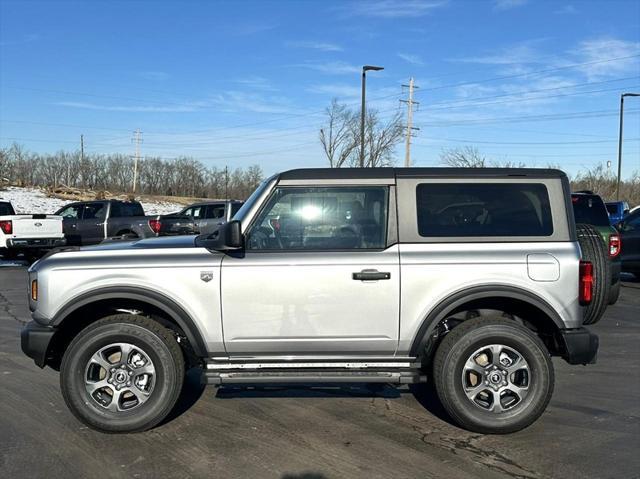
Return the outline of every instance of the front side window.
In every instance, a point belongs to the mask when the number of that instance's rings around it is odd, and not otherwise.
[[[57,213],[64,218],[76,219],[81,218],[82,212],[82,205],[71,205],[66,207]]]
[[[225,206],[223,205],[208,205],[207,210],[206,217],[210,219],[217,219],[224,218],[225,210]]]
[[[504,183],[487,183],[483,184],[461,183],[453,183],[435,184],[430,183],[417,185],[417,197],[418,231],[422,237],[484,237],[521,236],[550,236],[553,232],[552,218],[548,193],[544,184]]]
[[[309,188],[289,187],[277,188],[258,217],[247,236],[247,249],[254,250],[334,250],[357,249],[381,249],[385,247],[387,225],[388,187],[319,187]]]
[[[85,205],[83,215],[83,219],[87,220],[88,219],[104,219],[106,215],[106,203],[90,203]]]

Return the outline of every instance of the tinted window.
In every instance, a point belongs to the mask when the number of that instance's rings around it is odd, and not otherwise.
[[[232,203],[231,206],[231,218],[233,218],[238,211],[239,211],[243,204],[244,203]]]
[[[115,218],[120,217],[125,217],[144,216],[144,213],[142,207],[139,203],[129,202],[113,202],[111,209],[111,217]]]
[[[225,214],[225,206],[223,205],[209,205],[207,208],[206,218],[213,219],[217,219],[224,218]]]
[[[341,187],[337,188],[277,188],[248,234],[247,245],[248,249],[270,250],[330,250],[384,248],[386,236],[388,187]]]
[[[14,213],[13,209],[10,203],[0,203],[0,216],[9,215],[13,215]]]
[[[481,184],[459,183],[447,183],[445,184],[420,184],[417,188],[418,231],[421,236],[426,237],[522,236],[550,236],[553,232],[552,219],[547,188],[542,184],[512,183],[508,184],[492,183]]]
[[[203,206],[194,206],[187,209],[182,213],[183,215],[192,217],[194,219],[200,219],[204,218],[205,207]]]
[[[81,218],[82,214],[82,205],[71,205],[64,208],[57,213],[64,218],[69,218],[76,219]]]
[[[83,214],[82,219],[104,219],[106,216],[106,209],[107,203],[89,203],[85,205]]]
[[[611,215],[616,215],[618,212],[618,206],[615,204],[607,204],[606,206],[607,212]]]
[[[595,195],[576,194],[572,196],[573,210],[576,223],[583,223],[598,226],[609,226],[610,224],[609,218],[604,203],[600,197]]]

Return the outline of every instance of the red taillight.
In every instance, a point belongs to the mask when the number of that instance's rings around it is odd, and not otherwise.
[[[609,256],[612,258],[616,257],[620,252],[621,250],[621,241],[620,236],[616,233],[609,235]]]
[[[10,220],[2,220],[4,221],[0,221],[0,229],[1,229],[3,233],[8,235],[12,234],[12,221]]]
[[[161,228],[161,224],[160,220],[156,219],[152,219],[148,221],[149,226],[154,233],[158,234]]]
[[[580,261],[579,270],[579,301],[581,305],[586,305],[590,304],[592,300],[594,280],[593,269],[592,263],[588,261]]]

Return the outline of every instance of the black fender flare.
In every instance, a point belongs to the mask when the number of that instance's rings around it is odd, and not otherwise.
[[[457,308],[470,301],[486,298],[497,298],[516,299],[527,303],[539,309],[549,316],[558,329],[565,329],[563,320],[550,304],[532,292],[517,287],[504,285],[482,285],[456,291],[435,306],[423,320],[412,342],[410,354],[417,357],[423,351],[430,337],[439,323],[448,316]]]
[[[50,324],[55,327],[59,326],[67,317],[80,308],[101,301],[111,299],[128,299],[147,303],[160,309],[171,317],[180,327],[184,332],[196,355],[200,357],[207,357],[207,349],[201,333],[193,320],[183,308],[174,301],[166,296],[153,290],[142,287],[132,286],[116,286],[96,289],[83,293],[73,298],[66,303],[53,318]]]

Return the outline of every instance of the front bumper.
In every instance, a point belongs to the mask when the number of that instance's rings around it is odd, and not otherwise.
[[[595,364],[596,361],[599,342],[598,336],[592,333],[588,329],[584,328],[580,328],[560,331],[561,337],[564,344],[564,351],[563,358],[570,364]]]
[[[46,361],[51,341],[55,332],[53,328],[41,325],[33,321],[26,324],[21,331],[21,349],[27,356],[33,359],[36,365],[42,368],[46,365]]]
[[[29,249],[52,248],[63,246],[67,243],[64,238],[9,238],[7,241],[7,247],[14,249]]]

